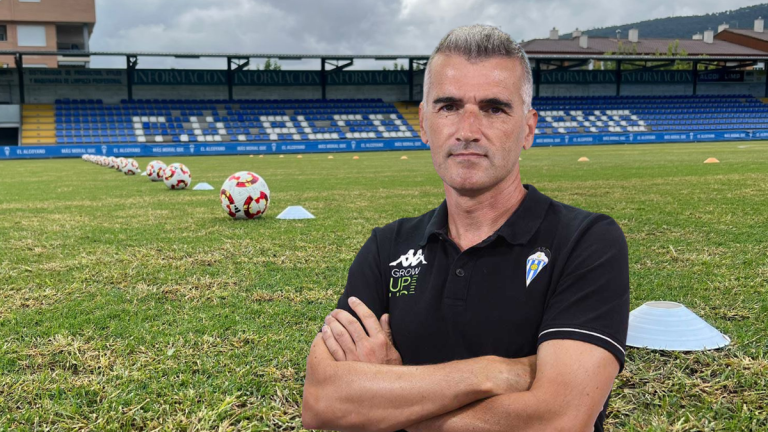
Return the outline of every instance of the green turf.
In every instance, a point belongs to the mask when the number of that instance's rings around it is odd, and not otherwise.
[[[0,429],[33,430],[288,430],[300,428],[300,407],[306,357],[311,339],[343,289],[347,268],[372,228],[402,217],[418,215],[438,205],[444,193],[427,152],[363,153],[358,161],[351,154],[321,155],[251,158],[245,156],[165,158],[165,163],[184,162],[191,170],[194,182],[207,181],[217,188],[229,174],[241,170],[254,170],[266,179],[273,193],[269,213],[260,221],[233,221],[220,209],[217,191],[171,191],[142,177],[130,177],[77,159],[0,162]],[[760,142],[736,143],[535,148],[522,154],[522,178],[557,200],[613,216],[623,228],[629,242],[632,307],[659,299],[682,302],[734,340],[728,349],[696,354],[675,354],[629,349],[626,370],[617,379],[607,423],[611,430],[652,431],[768,430],[768,173],[768,144]],[[288,205],[302,205],[318,217],[308,221],[280,221],[274,217]],[[718,157],[720,164],[702,164],[707,157]],[[590,157],[590,163],[576,163],[580,155]]]

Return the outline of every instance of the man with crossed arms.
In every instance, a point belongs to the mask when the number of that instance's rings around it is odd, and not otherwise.
[[[433,163],[444,184],[446,199],[438,208],[416,218],[402,219],[374,231],[351,265],[345,292],[313,342],[308,357],[302,416],[305,428],[349,431],[602,431],[612,382],[623,367],[629,307],[628,251],[622,230],[611,218],[558,203],[520,181],[519,154],[533,144],[538,115],[532,108],[532,73],[525,53],[508,35],[493,27],[476,25],[454,29],[441,41],[428,62],[419,114],[422,140],[430,146]]]

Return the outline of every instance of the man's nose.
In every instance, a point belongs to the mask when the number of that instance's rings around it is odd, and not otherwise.
[[[480,110],[477,107],[467,106],[465,108],[460,114],[459,122],[460,122],[456,139],[459,142],[478,142],[482,135],[481,122],[482,124],[482,118]]]

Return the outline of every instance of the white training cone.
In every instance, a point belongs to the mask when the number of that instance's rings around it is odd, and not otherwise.
[[[645,304],[630,312],[627,341],[628,346],[661,350],[680,351],[697,351],[721,348],[726,346],[730,343],[730,339],[680,303],[661,301],[645,302]]]
[[[147,173],[148,172],[144,171],[139,175],[143,176],[147,176]]]
[[[277,216],[277,219],[312,219],[316,217],[310,213],[305,209],[301,206],[291,206],[287,208]]]
[[[207,183],[203,182],[202,183],[198,183],[193,189],[194,190],[214,190],[214,187]]]

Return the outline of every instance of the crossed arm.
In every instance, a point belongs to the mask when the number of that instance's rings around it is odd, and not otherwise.
[[[315,429],[335,429],[345,431],[392,431],[404,428],[410,431],[534,431],[590,431],[607,398],[618,370],[618,364],[611,354],[601,348],[582,342],[567,340],[553,340],[541,344],[536,356],[520,359],[506,359],[494,356],[488,356],[428,366],[403,366],[399,355],[392,345],[387,314],[380,320],[359,300],[351,298],[350,305],[360,318],[367,332],[354,317],[342,310],[335,310],[327,319],[322,334],[315,338],[308,357],[302,416],[305,427]]]

